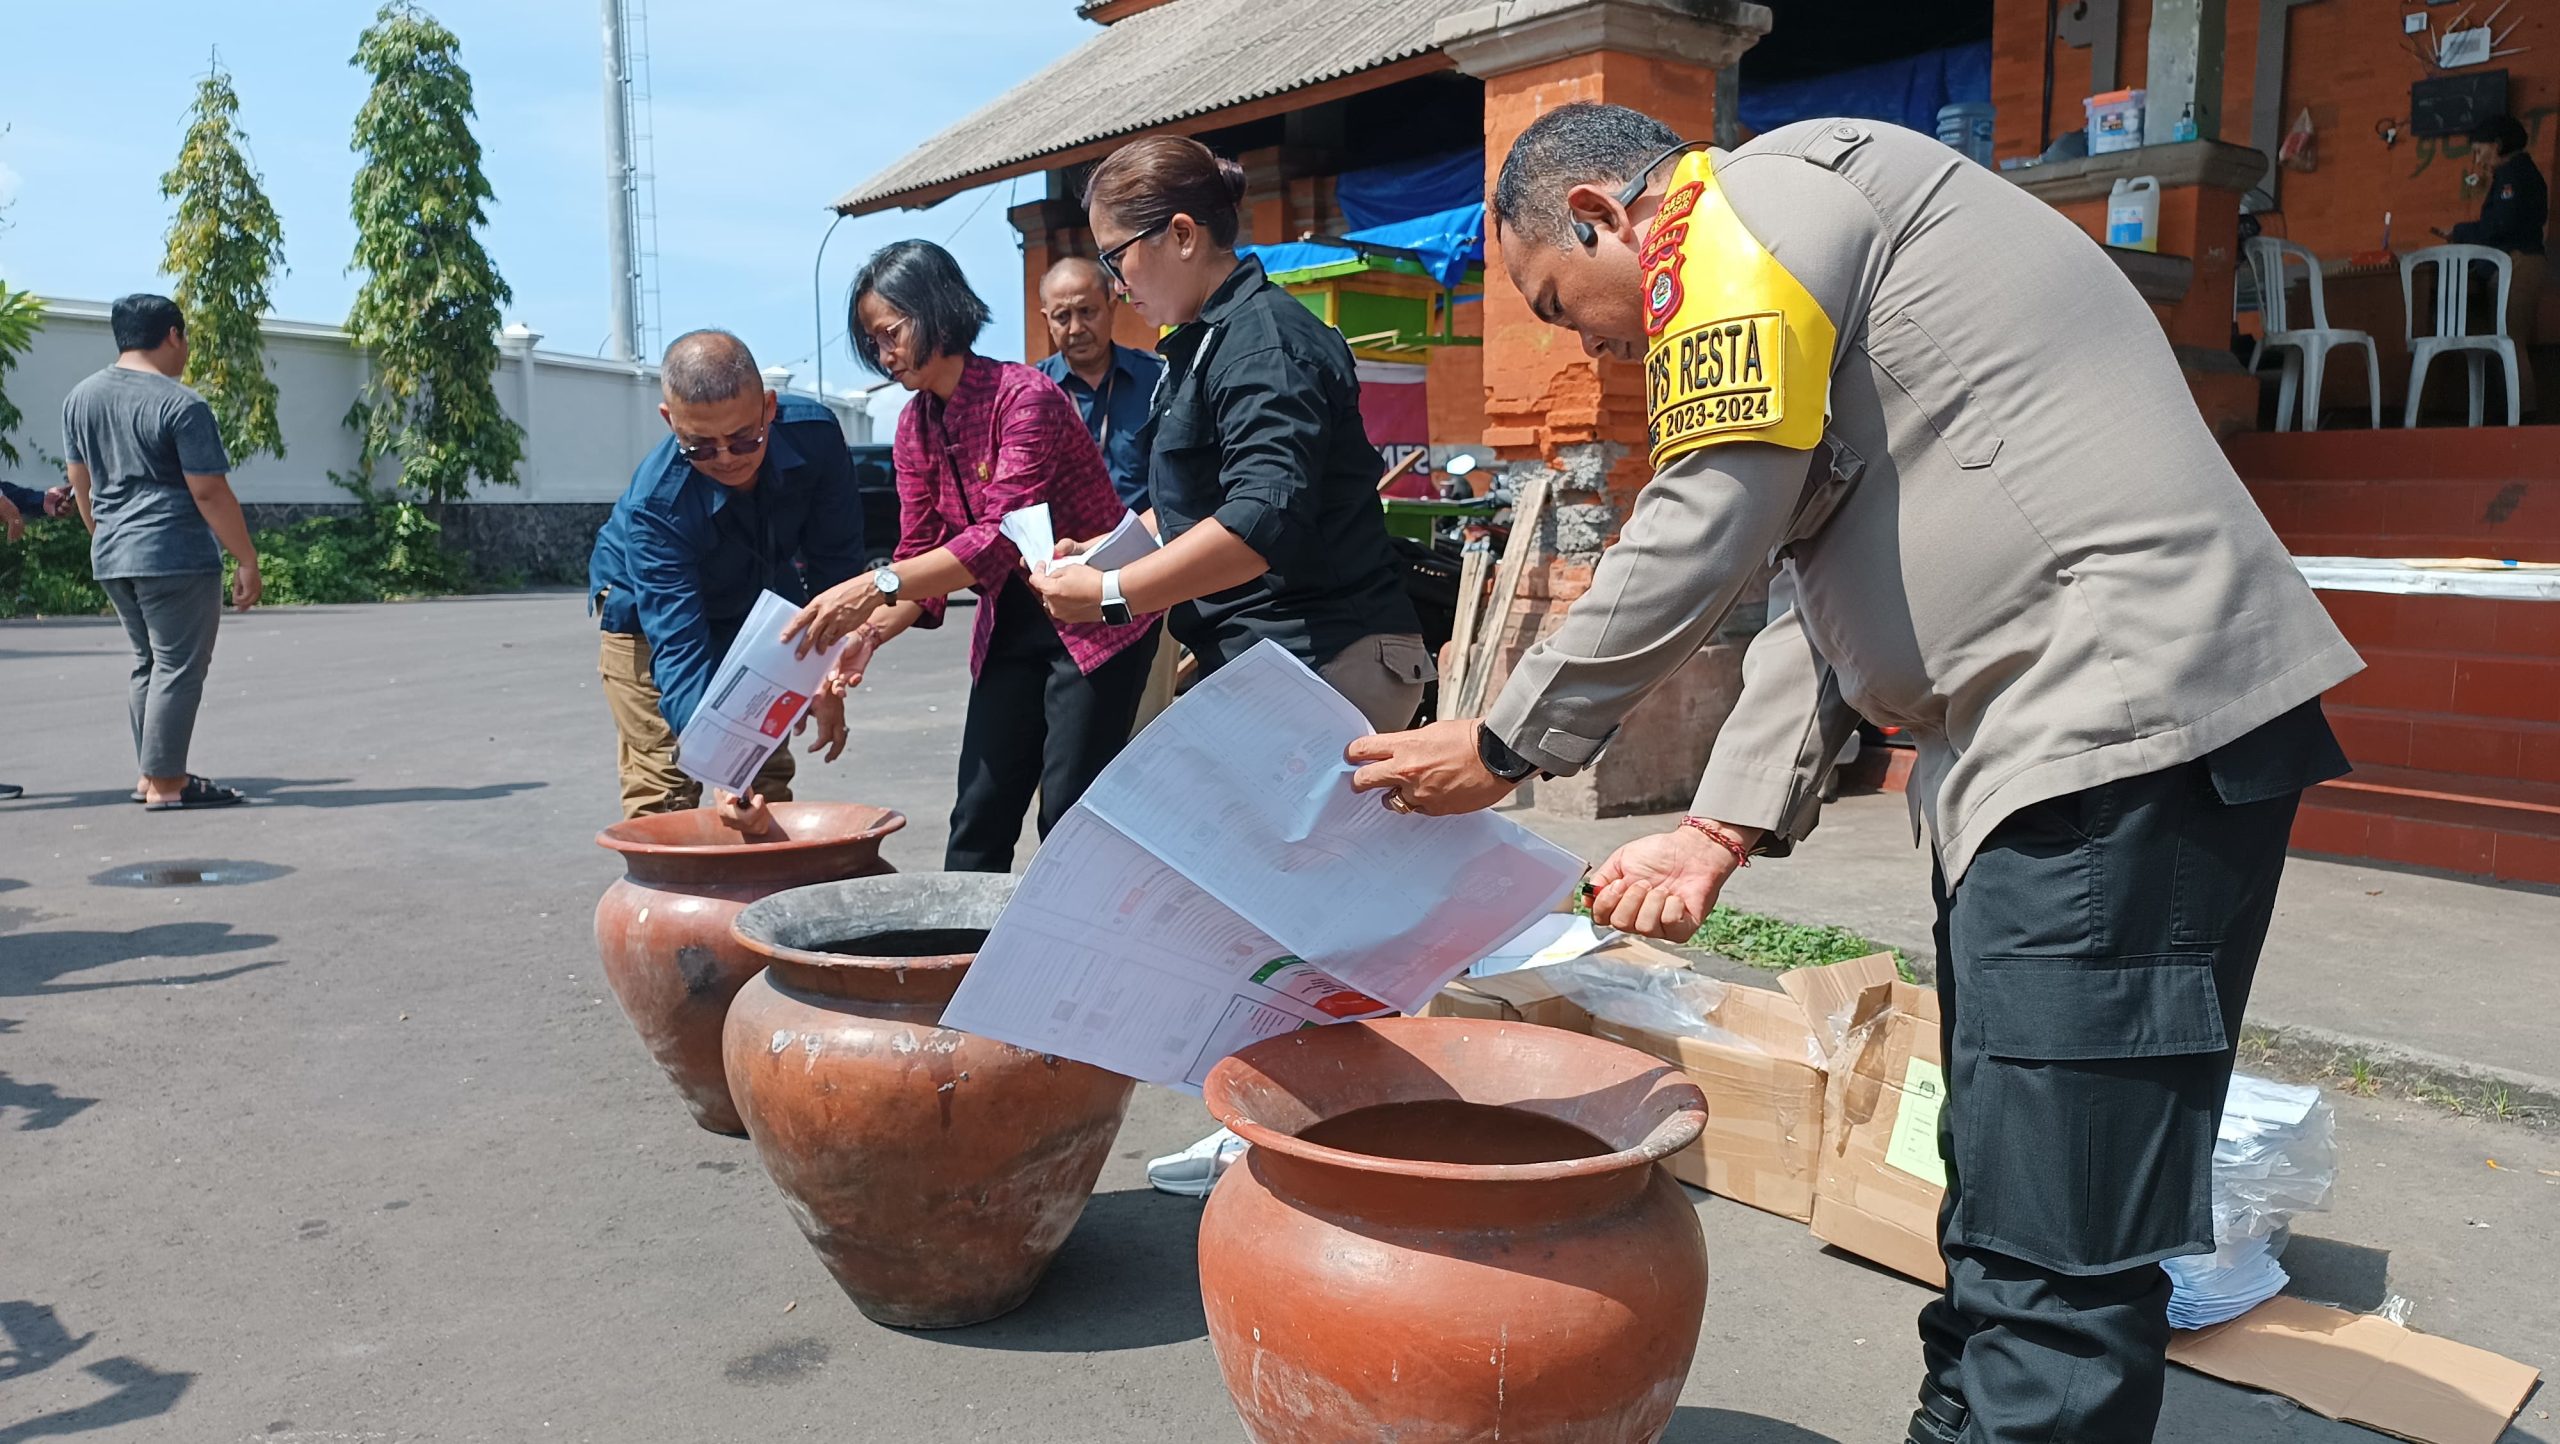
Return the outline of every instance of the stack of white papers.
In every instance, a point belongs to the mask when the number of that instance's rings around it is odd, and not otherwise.
[[[1555,907],[1582,876],[1581,861],[1494,813],[1441,817],[1397,814],[1350,788],[1346,746],[1371,730],[1356,709],[1286,650],[1267,640],[1190,691],[1122,752],[1046,840],[943,1015],[943,1025],[1195,1092],[1217,1060],[1252,1042],[1296,1029],[1396,1011],[1417,1012],[1452,978]]]
[[[2167,1259],[2162,1264],[2174,1283],[2168,1318],[2174,1329],[2199,1330],[2241,1315],[2282,1291],[2290,1274],[2276,1261],[2267,1238],[2251,1238],[2213,1254]]]
[[[1046,573],[1058,567],[1089,564],[1108,570],[1124,567],[1159,549],[1161,544],[1133,512],[1126,511],[1110,533],[1087,552],[1067,558],[1054,558],[1058,542],[1049,505],[1041,503],[1006,514],[999,523],[1000,533],[1015,544],[1027,567],[1037,573]]]
[[[2283,1290],[2290,1276],[2278,1261],[2294,1213],[2326,1209],[2336,1174],[2334,1114],[2315,1086],[2281,1084],[2243,1074],[2232,1076],[2217,1134],[2212,1185],[2216,1253],[2163,1261],[2174,1283],[2169,1315],[2174,1328],[2199,1329],[2237,1317]]]
[[[678,738],[678,770],[705,784],[743,794],[772,753],[787,741],[790,731],[810,704],[841,642],[803,657],[793,655],[797,644],[778,641],[778,634],[800,608],[768,590],[760,596]]]

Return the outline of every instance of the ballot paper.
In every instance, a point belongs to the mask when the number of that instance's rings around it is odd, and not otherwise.
[[[999,522],[1000,535],[1013,542],[1029,569],[1037,573],[1045,573],[1056,550],[1056,539],[1049,504],[1040,503],[1005,514]]]
[[[1162,543],[1145,526],[1134,511],[1124,511],[1123,517],[1111,532],[1085,553],[1057,559],[1052,566],[1091,565],[1107,570],[1123,568],[1160,549]]]
[[[1614,930],[1596,929],[1585,915],[1556,913],[1534,921],[1522,933],[1500,945],[1467,970],[1466,976],[1481,978],[1577,959],[1617,940],[1621,935]]]
[[[1007,514],[999,522],[1000,533],[1013,542],[1030,571],[1044,574],[1059,566],[1092,564],[1108,570],[1124,567],[1161,548],[1158,539],[1145,527],[1134,512],[1125,511],[1117,526],[1088,552],[1073,557],[1055,558],[1057,540],[1049,504],[1040,503]]]
[[[794,656],[796,644],[777,641],[780,631],[800,608],[768,590],[760,596],[677,740],[678,770],[707,785],[744,793],[773,751],[785,743],[794,725],[811,702],[837,648],[814,650],[805,658]]]
[[[1442,818],[1397,814],[1350,788],[1346,745],[1371,730],[1356,710],[1283,648],[1266,640],[1194,688],[1123,751],[1047,838],[942,1017],[944,1025],[1195,1092],[1217,1060],[1247,1044],[1291,1030],[1393,1011],[1418,1012],[1447,982],[1561,903],[1583,872],[1581,860],[1490,812]]]

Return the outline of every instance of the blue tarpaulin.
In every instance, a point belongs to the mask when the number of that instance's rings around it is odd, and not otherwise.
[[[1485,209],[1481,204],[1472,204],[1437,213],[1351,232],[1341,239],[1413,253],[1438,284],[1453,288],[1462,282],[1471,267],[1483,264],[1485,256],[1483,237]],[[1359,255],[1355,247],[1326,240],[1243,247],[1239,251],[1261,258],[1266,271],[1275,275],[1353,260]]]
[[[1836,116],[1885,121],[1934,136],[1938,109],[1950,103],[1990,99],[1990,46],[1988,41],[1927,52],[1800,80],[1773,83],[1745,82],[1739,91],[1739,119],[1752,133],[1763,133],[1800,120]]]
[[[1343,173],[1336,182],[1336,202],[1348,230],[1359,231],[1482,203],[1485,197],[1485,152],[1479,147]]]

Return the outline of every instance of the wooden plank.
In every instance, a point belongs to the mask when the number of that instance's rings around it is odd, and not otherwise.
[[[1510,534],[1485,611],[1486,622],[1479,625],[1474,655],[1467,661],[1466,690],[1452,716],[1469,718],[1480,717],[1494,663],[1504,639],[1507,618],[1532,556],[1540,550],[1540,532],[1550,493],[1550,479],[1542,473],[1523,482],[1515,496]]]
[[[1449,707],[1462,693],[1471,668],[1471,655],[1478,634],[1491,558],[1490,548],[1470,548],[1463,553],[1458,585],[1457,608],[1453,625],[1450,672],[1439,682],[1440,716],[1456,716]]]

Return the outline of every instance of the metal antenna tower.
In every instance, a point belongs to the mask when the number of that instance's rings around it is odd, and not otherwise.
[[[650,351],[658,318],[655,280],[656,225],[645,0],[602,0],[608,252],[612,320],[607,352],[613,359],[628,361]]]

